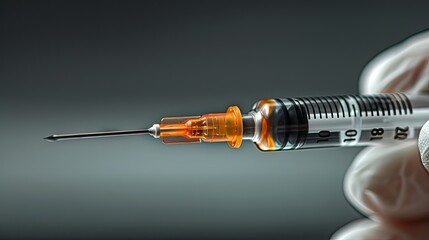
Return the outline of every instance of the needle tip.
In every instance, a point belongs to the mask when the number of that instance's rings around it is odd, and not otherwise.
[[[43,139],[50,142],[54,142],[58,140],[55,136],[56,135],[51,135],[46,137]]]

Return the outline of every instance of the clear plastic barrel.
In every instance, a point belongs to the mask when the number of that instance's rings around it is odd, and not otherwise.
[[[249,114],[255,121],[255,133],[251,138],[260,150],[265,151],[286,150],[348,146],[357,146],[387,143],[393,143],[417,138],[420,130],[424,123],[429,120],[429,96],[420,95],[414,96],[401,93],[388,93],[372,95],[352,95],[317,97],[305,97],[281,99],[268,99],[257,102]]]

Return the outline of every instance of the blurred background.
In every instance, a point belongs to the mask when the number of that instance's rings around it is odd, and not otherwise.
[[[264,98],[358,93],[358,78],[365,64],[381,51],[413,34],[428,28],[428,1],[358,1],[330,1],[322,4],[302,1],[233,1],[1,1],[0,9],[0,238],[114,238],[175,239],[326,239],[348,222],[362,217],[345,199],[342,185],[345,171],[360,148],[263,153],[247,142],[239,149],[231,149],[225,144],[163,145],[160,141],[147,136],[139,136],[51,143],[41,139],[50,134],[102,130],[131,129],[150,126],[164,116],[182,116],[225,111],[228,106],[236,104],[245,112],[258,100]]]

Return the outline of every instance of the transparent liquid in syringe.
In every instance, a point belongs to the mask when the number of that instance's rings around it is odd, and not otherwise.
[[[429,118],[429,96],[411,96],[401,93],[390,93],[364,96],[360,95],[354,95],[319,97],[309,97],[262,100],[254,105],[253,116],[262,115],[260,122],[261,131],[256,135],[254,140],[259,149],[264,151],[343,146],[347,145],[354,146],[397,142],[417,137],[422,126]],[[269,129],[264,129],[264,125],[268,125]]]

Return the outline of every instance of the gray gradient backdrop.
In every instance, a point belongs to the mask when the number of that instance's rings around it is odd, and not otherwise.
[[[343,175],[359,148],[262,153],[248,142],[236,151],[223,144],[164,145],[158,140],[142,136],[50,143],[41,140],[47,134],[97,130],[130,129],[150,126],[164,116],[189,115],[224,111],[229,105],[236,104],[245,112],[260,98],[358,93],[358,77],[365,64],[380,51],[412,34],[428,28],[428,1],[395,3],[391,1],[351,3],[347,1],[320,3],[302,2],[168,2],[127,2],[1,1],[0,9],[0,238],[56,238],[72,237],[175,239],[326,239],[340,227],[361,216],[344,198],[342,186]]]

